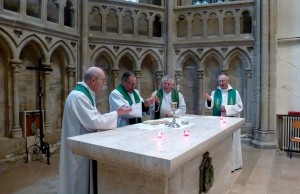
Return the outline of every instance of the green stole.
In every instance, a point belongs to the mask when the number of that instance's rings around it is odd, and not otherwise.
[[[220,109],[222,105],[222,93],[220,89],[216,89],[214,95],[214,101],[213,112],[213,116],[220,116],[221,114]],[[236,102],[236,90],[232,89],[228,90],[228,98],[227,105],[234,105]]]
[[[83,92],[90,100],[92,105],[95,106],[94,101],[90,93],[87,88],[79,84],[77,84],[77,86],[73,89],[75,90]]]
[[[119,84],[117,88],[116,89],[122,94],[125,99],[126,100],[127,100],[130,106],[133,104],[132,100],[122,84]],[[135,90],[133,90],[133,94],[135,101],[135,103],[140,103],[141,99],[140,101],[140,98]]]
[[[156,96],[159,98],[160,102],[159,110],[156,112],[155,113],[155,119],[159,119],[160,117],[160,111],[162,103],[163,97],[163,91],[162,89],[158,89],[156,93]],[[177,102],[177,109],[179,106],[179,94],[178,90],[177,90],[173,88],[171,91],[171,98],[172,102]]]

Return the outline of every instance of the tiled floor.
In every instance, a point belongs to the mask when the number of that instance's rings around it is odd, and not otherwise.
[[[287,157],[285,152],[273,150],[262,150],[251,147],[247,141],[243,141],[243,169],[232,173],[232,188],[230,194],[300,194],[300,154],[293,154],[292,160]],[[57,189],[58,165],[58,154],[54,154],[50,159],[51,164],[47,166],[46,162],[36,161],[24,164],[19,164],[12,168],[0,166],[0,194],[51,194],[56,193]]]

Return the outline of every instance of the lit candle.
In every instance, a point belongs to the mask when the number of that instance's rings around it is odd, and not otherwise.
[[[157,136],[158,138],[162,138],[163,136],[162,132],[160,131],[158,131]]]
[[[190,131],[188,130],[184,130],[184,136],[189,136],[190,135]]]
[[[223,120],[225,118],[222,116],[220,116],[220,120]]]

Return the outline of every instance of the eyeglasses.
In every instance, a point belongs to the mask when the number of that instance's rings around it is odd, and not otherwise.
[[[135,86],[136,84],[137,83],[132,83],[127,80],[124,81],[126,82],[131,86]]]
[[[227,82],[229,80],[225,79],[227,80],[218,80],[219,83]]]

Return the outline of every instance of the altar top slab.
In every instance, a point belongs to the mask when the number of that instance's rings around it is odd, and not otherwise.
[[[243,118],[224,117],[224,121],[217,117],[209,116],[187,115],[176,120],[182,126],[179,128],[171,128],[163,124],[159,125],[139,124],[127,126],[111,130],[93,133],[72,137],[67,139],[67,145],[74,153],[105,162],[118,164],[148,171],[161,174],[169,174],[185,163],[198,155],[207,151],[220,141],[230,137],[233,132],[242,127],[246,120]],[[181,120],[189,121],[189,125],[182,125]],[[190,136],[184,136],[184,130],[189,130]],[[164,135],[160,138],[157,135],[158,130]]]

